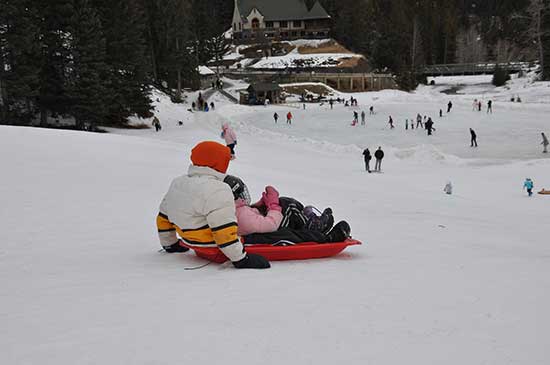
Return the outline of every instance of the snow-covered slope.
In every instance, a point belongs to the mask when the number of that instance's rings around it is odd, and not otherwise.
[[[292,127],[271,122],[273,112],[285,113],[284,106],[248,107],[219,104],[215,113],[192,113],[159,97],[158,114],[164,130],[132,130],[101,134],[0,126],[0,152],[2,156],[0,282],[1,359],[5,364],[217,364],[333,364],[338,361],[353,364],[546,364],[549,357],[547,338],[550,278],[547,216],[550,208],[550,196],[526,197],[520,188],[526,175],[533,178],[537,189],[550,186],[550,159],[542,159],[536,133],[547,126],[548,105],[496,105],[493,116],[471,112],[468,101],[453,95],[454,111],[436,123],[437,133],[431,141],[420,131],[403,131],[402,119],[417,111],[434,114],[448,98],[421,90],[415,94],[388,92],[356,95],[362,109],[373,103],[379,114],[368,118],[367,127],[350,127],[351,109],[336,105],[334,110],[308,105],[305,111],[292,110],[296,117]],[[208,266],[197,271],[183,270],[204,263],[192,254],[173,255],[158,253],[154,219],[161,198],[173,177],[186,172],[191,146],[204,139],[219,140],[219,123],[230,120],[239,135],[236,158],[228,171],[243,178],[255,197],[270,183],[283,193],[323,208],[331,205],[337,218],[350,221],[353,236],[365,242],[334,258],[301,262],[276,262],[267,271],[238,271],[229,264]],[[385,147],[384,174],[367,174],[363,167],[361,147]],[[469,151],[466,128],[473,123],[479,131],[479,150]],[[385,120],[390,110],[399,125],[395,131],[386,129]],[[441,190],[450,178],[456,193],[448,197]]]

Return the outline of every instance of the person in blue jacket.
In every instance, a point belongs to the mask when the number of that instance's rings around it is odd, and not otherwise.
[[[526,178],[523,188],[526,189],[529,196],[532,196],[532,189],[534,188],[534,184],[532,180],[530,178]]]

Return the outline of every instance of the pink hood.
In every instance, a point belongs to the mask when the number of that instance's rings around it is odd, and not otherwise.
[[[235,202],[238,227],[238,235],[246,235],[254,233],[264,233],[276,231],[279,227],[283,218],[282,213],[276,210],[270,210],[266,216],[263,216],[258,209],[248,206],[245,201],[241,199],[237,199]]]

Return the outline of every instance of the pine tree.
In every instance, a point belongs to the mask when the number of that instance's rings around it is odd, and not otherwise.
[[[90,4],[88,0],[74,0],[74,14],[71,19],[70,28],[71,40],[70,44],[73,60],[71,65],[72,71],[69,91],[71,103],[70,110],[77,122],[77,127],[82,129],[88,127],[93,131],[98,124],[104,123],[108,110],[106,103],[106,94],[107,88],[105,82],[108,72],[106,61],[106,43],[102,32],[101,23],[96,11]]]
[[[1,121],[30,124],[36,113],[40,70],[40,34],[38,26],[39,20],[38,9],[34,0],[15,1],[11,0],[0,0],[0,6],[3,10],[0,14],[0,97]]]
[[[135,114],[140,117],[148,117],[152,108],[150,97],[148,72],[150,68],[150,58],[147,53],[145,34],[146,22],[142,0],[131,1],[127,0],[118,1],[104,0],[94,0],[90,3],[98,9],[103,33],[106,39],[106,62],[109,68],[109,75],[107,79],[107,93],[109,97],[107,120],[109,124],[118,125],[125,124],[129,116]]]
[[[69,64],[71,59],[69,47],[69,22],[73,13],[72,0],[36,0],[40,7],[41,19],[40,26],[42,51],[39,96],[38,100],[40,108],[40,120],[42,125],[47,125],[47,118],[51,113],[54,117],[58,114],[63,114],[68,111],[69,101],[67,94]]]

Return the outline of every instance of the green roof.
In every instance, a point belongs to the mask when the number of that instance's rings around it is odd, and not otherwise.
[[[264,21],[283,21],[325,19],[331,18],[329,15],[318,1],[313,6],[309,11],[304,0],[237,0],[240,14],[243,17],[247,17],[255,7],[264,17]]]

